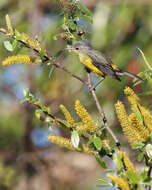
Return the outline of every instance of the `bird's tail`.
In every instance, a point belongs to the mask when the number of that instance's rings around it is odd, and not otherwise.
[[[126,71],[119,70],[115,72],[117,73],[115,74],[122,76],[124,75],[129,76],[133,78],[135,78],[139,80],[144,81],[143,79],[136,75],[128,72]]]

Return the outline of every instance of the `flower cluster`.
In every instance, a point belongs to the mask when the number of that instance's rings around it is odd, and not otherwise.
[[[122,127],[122,129],[132,147],[136,144],[140,142],[145,142],[149,137],[152,131],[152,115],[151,115],[149,110],[140,104],[140,100],[139,98],[130,87],[126,87],[124,91],[127,96],[128,100],[129,104],[130,102],[131,110],[134,112],[129,115],[128,115],[122,102],[118,101],[117,102],[115,105],[116,113]]]
[[[20,54],[22,55],[10,56],[9,57],[2,61],[2,65],[5,66],[11,65],[14,64],[34,64],[39,62],[39,60],[35,58],[34,59],[28,55]]]
[[[75,150],[82,151],[82,152],[94,154],[96,150],[95,148],[94,150],[94,146],[90,146],[89,144],[94,143],[94,140],[91,141],[89,140],[94,138],[96,142],[95,141],[95,145],[99,151],[101,148],[110,150],[110,144],[109,140],[105,138],[101,138],[102,132],[98,125],[94,122],[92,118],[88,112],[80,102],[79,100],[76,100],[75,105],[75,109],[78,116],[80,117],[81,121],[75,122],[73,118],[70,113],[65,106],[61,105],[60,104],[60,108],[64,115],[65,119],[63,122],[63,120],[61,121],[60,119],[60,124],[62,123],[65,128],[66,126],[69,130],[70,129],[72,135],[72,131],[75,131],[78,136],[78,138],[82,138],[85,137],[89,143],[86,142],[85,144],[80,142],[78,147],[75,147],[73,143],[72,144],[72,139],[66,138],[60,137],[62,136],[49,135],[48,137],[49,141],[50,141],[62,147],[63,147],[67,148],[71,150]],[[57,118],[56,121],[58,122]],[[98,145],[97,143],[98,140]]]

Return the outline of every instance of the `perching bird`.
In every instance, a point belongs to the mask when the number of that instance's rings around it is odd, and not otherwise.
[[[84,65],[88,72],[92,72],[91,71],[99,75],[103,78],[107,77],[105,76],[110,76],[119,81],[121,81],[122,80],[118,77],[121,76],[126,75],[140,80],[143,81],[143,79],[136,75],[122,70],[115,65],[110,58],[106,57],[105,55],[98,51],[92,48],[88,41],[83,40],[75,42],[73,45],[67,47],[67,49],[76,52],[79,56],[80,60],[83,65]]]

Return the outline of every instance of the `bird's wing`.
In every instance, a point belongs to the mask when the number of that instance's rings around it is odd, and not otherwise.
[[[92,51],[88,51],[88,56],[93,60],[93,64],[106,75],[113,76],[111,77],[118,79],[116,80],[120,80],[118,76],[117,77],[116,73],[111,64],[112,64],[112,61],[104,56],[103,54],[95,50],[90,50]]]

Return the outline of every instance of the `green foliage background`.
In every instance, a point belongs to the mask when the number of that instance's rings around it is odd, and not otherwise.
[[[28,87],[37,97],[41,98],[42,102],[51,109],[51,113],[62,117],[59,108],[59,104],[63,104],[73,113],[75,100],[78,99],[82,102],[95,119],[99,119],[99,116],[91,96],[87,88],[78,81],[67,74],[57,69],[49,76],[49,72],[48,68],[42,65],[27,66],[19,65],[14,65],[6,68],[0,67],[0,149],[0,188],[9,189],[18,189],[32,176],[35,180],[29,180],[29,184],[23,185],[24,189],[40,189],[41,185],[36,188],[33,184],[42,184],[39,180],[39,172],[41,172],[45,182],[44,190],[51,189],[92,189],[96,181],[92,179],[92,184],[88,183],[91,176],[87,174],[83,171],[83,176],[89,180],[84,183],[81,177],[71,177],[71,175],[80,174],[81,170],[72,172],[69,164],[64,169],[62,161],[55,156],[57,151],[66,160],[64,150],[54,148],[54,146],[42,148],[34,145],[31,139],[31,133],[34,128],[38,128],[47,129],[48,126],[44,126],[43,122],[41,123],[35,118],[33,108],[27,105],[23,105],[18,102],[23,98],[22,89]],[[146,69],[146,67],[137,47],[142,49],[148,59],[152,61],[152,56],[151,52],[152,46],[152,3],[148,3],[130,2],[122,3],[110,1],[91,1],[82,1],[93,14],[93,25],[82,19],[80,21],[80,27],[86,29],[88,33],[87,37],[95,48],[109,55],[115,63],[121,68],[136,74]],[[0,0],[0,26],[5,28],[5,15],[9,13],[13,26],[18,30],[33,36],[37,35],[43,47],[47,49],[49,55],[55,55],[59,50],[63,50],[66,46],[66,41],[59,36],[55,40],[55,35],[61,33],[60,23],[62,23],[62,17],[60,14],[62,11],[62,7],[59,1],[43,0],[30,0],[26,1],[12,0]],[[97,95],[104,110],[111,128],[117,133],[127,148],[126,140],[123,140],[122,135],[114,110],[114,104],[118,98],[124,101],[123,90],[126,85],[132,86],[133,81],[127,77],[123,77],[121,83],[111,78],[107,78],[97,89]],[[83,78],[87,78],[83,67],[79,61],[77,55],[65,52],[58,58],[66,68]],[[136,92],[143,93],[146,89],[148,94],[144,93],[142,100],[144,104],[151,108],[151,92],[148,85],[139,85],[134,88]],[[9,52],[4,48],[3,40],[7,38],[2,35],[0,37],[0,61],[11,55],[15,53]],[[14,51],[22,53],[32,53],[21,45]],[[96,175],[100,175],[92,157],[92,163],[94,167],[92,170]],[[54,175],[49,169],[53,171],[58,169],[62,175]],[[53,170],[51,164],[52,159],[56,163],[57,167]],[[71,153],[71,161],[76,153]],[[93,81],[96,82],[98,77],[94,76]],[[78,181],[80,182],[78,186],[73,185]],[[62,129],[60,133],[67,135]],[[86,166],[85,170],[90,171]],[[50,156],[46,159],[46,154]],[[52,182],[48,182],[48,177]],[[42,150],[42,155],[39,154]]]

